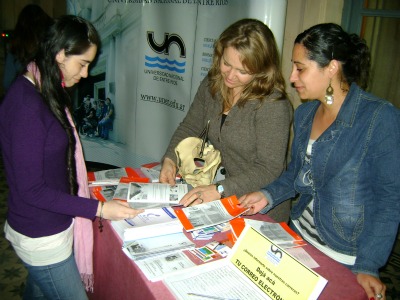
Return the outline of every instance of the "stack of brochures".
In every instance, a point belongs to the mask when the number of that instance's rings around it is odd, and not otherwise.
[[[163,208],[147,209],[133,218],[116,221],[111,221],[112,226],[124,242],[129,242],[135,240],[157,236],[181,232],[183,227],[172,208],[168,207]]]
[[[183,250],[194,248],[195,244],[184,234],[182,225],[171,207],[162,207],[164,208],[147,209],[142,213],[133,218],[117,221],[111,221],[112,226],[123,241],[122,250],[127,256],[136,262],[144,260],[140,265],[149,263],[146,259],[152,260],[156,257],[169,257],[170,261],[173,256],[181,256],[180,252]]]

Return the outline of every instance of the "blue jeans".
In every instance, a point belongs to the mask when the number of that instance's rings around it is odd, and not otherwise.
[[[102,138],[107,139],[109,138],[109,131],[111,127],[113,120],[108,118],[109,119],[102,119],[98,124],[99,130],[99,134]]]
[[[70,257],[63,261],[55,264],[44,266],[32,266],[24,263],[24,264],[28,271],[28,277],[26,282],[26,286],[23,298],[24,300],[31,299],[44,299],[59,300],[63,299],[80,300],[87,300],[88,298],[79,274],[73,254]]]

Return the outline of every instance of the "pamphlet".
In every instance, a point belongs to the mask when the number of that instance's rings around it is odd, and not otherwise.
[[[162,166],[160,162],[153,162],[151,163],[143,164],[140,169],[143,174],[150,179],[150,182],[159,182],[159,178],[161,169]],[[181,176],[178,174],[177,173],[176,180],[181,180]]]
[[[227,299],[256,300],[260,299],[317,299],[327,283],[327,280],[298,261],[287,252],[251,226],[248,223],[226,259],[223,259],[178,272],[164,278],[164,282],[177,299],[195,299],[194,296],[209,298],[216,297]]]
[[[149,178],[142,176],[136,172],[133,168],[129,167],[122,168],[110,169],[106,170],[93,172],[87,172],[89,184],[90,186],[105,185],[117,185],[119,182],[121,177],[127,177],[134,178],[138,182],[150,182]]]
[[[150,183],[130,182],[128,186],[128,202],[131,207],[138,209],[143,209],[160,207],[175,206],[180,206],[179,202],[183,197],[189,190],[189,184],[175,184],[173,187],[169,184],[159,183]]]
[[[222,199],[200,204],[195,206],[187,207],[181,209],[177,209],[175,212],[181,222],[183,226],[186,231],[191,231],[227,222],[243,213],[249,209],[238,206],[239,203],[237,197],[234,195]]]
[[[157,255],[173,251],[186,249],[195,247],[195,244],[189,239],[186,236],[183,232],[174,233],[165,235],[160,235],[147,238],[140,239],[124,243],[122,249],[129,257],[135,261],[148,258]]]
[[[138,182],[137,179],[138,178],[128,177],[121,177],[118,183],[114,193],[113,200],[128,201],[129,185],[132,182]]]
[[[117,185],[105,185],[101,186],[95,186],[90,189],[92,189],[91,191],[94,197],[98,200],[104,202],[112,200],[116,189],[117,187]]]
[[[161,255],[147,258],[147,259],[135,261],[136,264],[142,271],[147,278],[149,280],[153,282],[162,280],[166,275],[170,275],[181,270],[188,269],[196,266],[196,264],[191,260],[181,251],[175,251],[173,252],[165,253]]]
[[[183,227],[172,208],[168,207],[162,207],[164,208],[148,209],[133,218],[116,221],[111,221],[111,224],[123,241],[131,241],[144,238],[147,238],[159,235],[164,235],[173,233],[182,232]]]
[[[246,224],[248,224],[266,236],[281,247],[287,249],[289,248],[302,246],[306,244],[302,237],[294,232],[285,222],[278,223],[268,222],[256,220],[245,218],[237,218],[230,221],[230,225],[232,233],[233,238],[232,242],[234,243],[237,238],[238,238],[245,227]]]

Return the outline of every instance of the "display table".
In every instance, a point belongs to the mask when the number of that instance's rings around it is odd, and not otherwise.
[[[101,233],[98,228],[98,220],[93,223],[94,229],[94,293],[88,293],[89,299],[104,300],[144,299],[145,300],[156,299],[169,300],[174,298],[162,281],[156,282],[149,281],[133,261],[126,256],[121,249],[122,245],[122,241],[111,225],[110,221],[103,221],[104,227]],[[367,298],[365,292],[357,282],[354,274],[345,267],[328,257],[311,245],[307,245],[303,247],[321,267],[313,269],[329,281],[318,299],[332,300],[341,299],[363,300]],[[260,215],[250,217],[259,220],[272,221],[266,216]]]

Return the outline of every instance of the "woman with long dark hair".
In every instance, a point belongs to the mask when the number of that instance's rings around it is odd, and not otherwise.
[[[92,24],[77,16],[63,16],[56,20],[49,28],[34,60],[28,64],[26,71],[11,86],[0,107],[0,143],[9,187],[8,206],[9,210],[5,228],[6,237],[10,242],[28,270],[28,275],[24,299],[30,299],[36,297],[50,299],[86,299],[85,286],[89,291],[93,284],[92,261],[92,220],[96,217],[117,220],[134,217],[141,211],[132,209],[126,204],[115,201],[104,203],[90,199],[85,163],[79,138],[70,114],[71,100],[66,90],[87,76],[90,63],[94,60],[100,44],[100,38]]]

